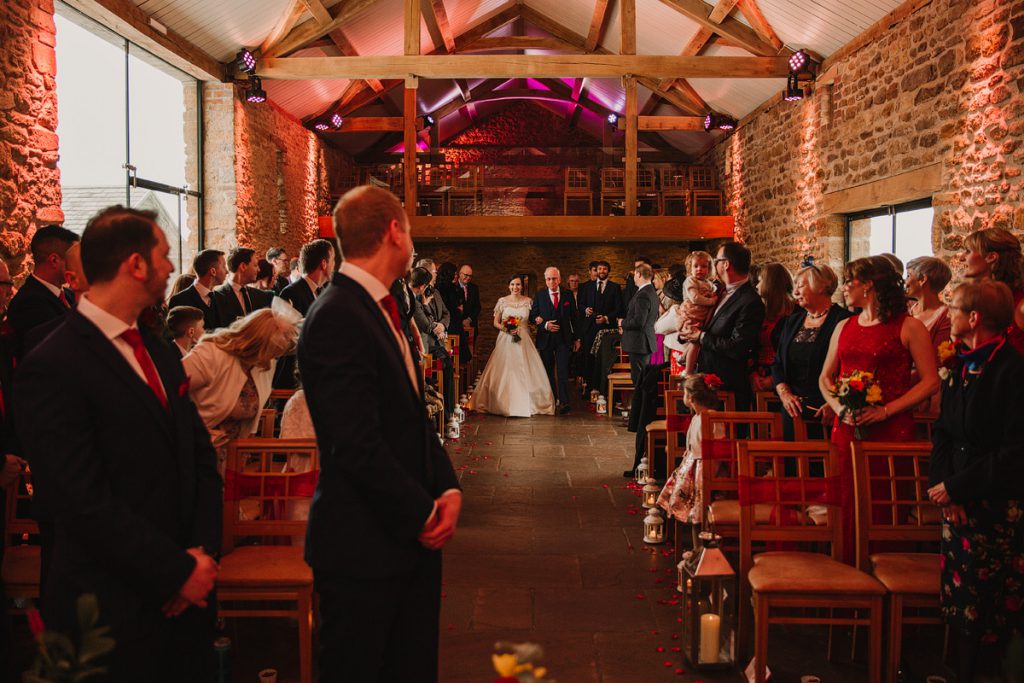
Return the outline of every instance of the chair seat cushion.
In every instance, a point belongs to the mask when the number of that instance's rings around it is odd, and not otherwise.
[[[656,420],[651,422],[647,425],[646,429],[648,433],[653,432],[659,432],[657,431],[666,432],[667,430],[667,420],[664,419],[660,420]]]
[[[221,558],[217,582],[219,587],[224,588],[247,586],[267,586],[271,585],[292,586],[300,586],[311,585],[313,581],[312,569],[304,561],[302,548],[291,546],[241,546]]]
[[[879,581],[855,568],[832,559],[828,556],[816,553],[779,551],[762,553],[754,556],[754,565],[749,574],[749,583],[755,592],[764,593],[778,592],[837,593],[846,593],[874,595],[885,595],[885,588]]]
[[[940,555],[925,553],[881,553],[870,556],[874,576],[892,593],[905,594],[939,595],[941,580]]]
[[[710,507],[713,523],[729,526],[737,526],[740,522],[740,508],[739,501],[734,499],[721,499],[713,502]],[[754,504],[755,523],[766,524],[771,523],[773,504]]]
[[[30,586],[32,594],[18,597],[33,597],[38,595],[38,587],[40,575],[40,547],[32,545],[19,545],[7,548],[4,552],[2,568],[2,581],[6,585],[8,594],[16,587],[23,589]]]

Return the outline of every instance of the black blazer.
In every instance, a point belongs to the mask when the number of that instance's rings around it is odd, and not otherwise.
[[[654,326],[660,314],[657,292],[652,284],[638,290],[630,300],[622,325],[623,332],[621,342],[621,349],[627,353],[652,354],[657,347]]]
[[[158,628],[166,620],[160,609],[188,579],[195,563],[185,549],[202,545],[210,555],[219,553],[222,524],[222,483],[216,467],[216,456],[206,429],[188,395],[186,375],[175,353],[164,343],[143,330],[144,341],[164,386],[170,408],[165,411],[151,390],[98,328],[75,310],[19,365],[14,384],[18,399],[13,408],[16,427],[33,472],[36,495],[45,498],[47,511],[54,524],[54,537],[44,610],[47,626],[66,633],[76,628],[75,601],[81,593],[96,593],[101,607],[101,622],[112,626],[112,637]]]
[[[15,358],[21,359],[32,347],[26,337],[27,333],[33,328],[50,320],[65,316],[70,310],[40,282],[34,276],[28,276],[10,303],[7,315],[7,321],[13,336],[13,351]],[[70,305],[74,307],[74,294],[68,288],[62,288]]]
[[[723,381],[725,390],[735,392],[738,406],[748,407],[752,393],[749,375],[755,356],[759,333],[765,317],[765,305],[754,288],[748,280],[739,287],[727,301],[718,308],[706,326],[701,339],[701,348],[698,360],[698,372],[717,374]]]
[[[951,381],[943,381],[940,415],[932,430],[933,449],[929,466],[929,482],[931,486],[944,483],[952,501],[957,504],[988,500],[1018,499],[1024,496],[1024,419],[1024,360],[1009,344],[1005,344],[985,367],[981,375],[965,389],[958,366],[951,370]]]
[[[311,307],[301,330],[297,357],[321,455],[321,471],[310,510],[305,555],[315,572],[377,578],[405,573],[426,550],[416,541],[439,494],[459,486],[452,464],[428,421],[420,389],[412,386],[390,322],[361,285],[339,272]]]
[[[559,310],[555,311],[549,290],[544,288],[538,290],[533,300],[530,315],[530,322],[534,323],[538,316],[543,319],[541,323],[537,324],[536,347],[542,350],[550,346],[555,347],[560,342],[571,348],[574,341],[581,337],[577,329],[578,313],[575,300],[570,291],[566,289],[559,288]],[[551,321],[556,322],[561,327],[556,334],[545,329],[545,323]]]
[[[238,318],[245,315],[230,282],[225,282],[211,291],[211,305],[214,323],[212,329],[228,326]],[[273,298],[273,292],[266,292],[246,285],[246,292],[249,296],[253,311],[269,307]]]
[[[304,278],[288,285],[280,292],[279,296],[287,301],[300,313],[305,316],[316,298],[316,294],[312,289],[306,279]]]
[[[825,361],[831,337],[838,323],[854,314],[839,305],[832,303],[820,328],[813,346],[813,352],[810,363],[811,371],[809,376],[814,378],[811,386],[801,388],[806,395],[803,396],[807,405],[820,406],[824,401],[817,380]],[[790,383],[790,372],[788,355],[790,346],[796,335],[802,327],[807,315],[807,310],[798,307],[781,322],[781,327],[776,355],[771,369],[773,384]]]
[[[212,330],[217,327],[214,310],[212,305],[213,301],[213,296],[211,290],[211,305],[207,306],[202,297],[193,284],[171,297],[168,302],[169,308],[180,306],[191,306],[203,311],[205,329]]]
[[[457,323],[457,329],[462,329],[463,320],[469,319],[471,326],[475,329],[478,325],[478,320],[481,310],[481,304],[479,290],[478,286],[472,282],[467,284],[465,293],[463,292],[461,284],[457,283],[453,285],[455,295],[458,302],[463,304],[463,310],[458,320],[455,320],[456,316],[452,316],[453,322]]]
[[[582,336],[586,338],[593,338],[599,329],[614,329],[618,327],[617,318],[622,316],[625,309],[623,302],[621,286],[609,279],[605,281],[604,293],[598,293],[598,280],[586,284],[586,290],[581,286],[579,297],[578,306],[580,313],[580,327]],[[597,315],[606,315],[609,319],[609,323],[599,325],[596,321]],[[585,314],[586,308],[593,308],[593,313],[590,317]]]

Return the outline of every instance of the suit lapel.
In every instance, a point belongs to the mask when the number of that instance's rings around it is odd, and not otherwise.
[[[725,315],[738,305],[740,301],[744,297],[745,291],[751,283],[748,281],[739,286],[732,296],[722,305],[716,310],[712,318],[708,323],[709,328],[721,317]]]

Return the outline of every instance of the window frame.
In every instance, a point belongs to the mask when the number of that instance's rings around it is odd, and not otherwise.
[[[926,208],[933,208],[932,197],[928,197],[895,205],[887,205],[856,213],[845,215],[845,235],[844,254],[845,262],[851,262],[852,226],[854,222],[883,216],[890,216],[890,226],[889,253],[895,253],[897,229],[897,218],[899,214]]]

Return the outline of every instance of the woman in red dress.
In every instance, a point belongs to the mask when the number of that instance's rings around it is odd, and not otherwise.
[[[824,399],[837,416],[831,438],[840,453],[839,470],[843,516],[843,558],[851,565],[855,557],[854,531],[855,515],[852,464],[850,445],[854,437],[854,428],[859,427],[865,441],[909,441],[914,439],[913,408],[938,391],[937,357],[926,326],[908,314],[902,278],[884,258],[876,256],[851,261],[844,269],[843,291],[848,304],[862,309],[861,313],[839,323],[832,337],[819,382]],[[830,391],[837,377],[856,370],[873,372],[883,394],[883,404],[866,407],[855,417],[848,412],[840,422],[843,407]],[[918,368],[918,382],[912,383],[911,366]]]
[[[965,277],[977,280],[989,279],[1004,283],[1010,288],[1014,303],[1014,321],[1007,331],[1007,340],[1019,353],[1024,354],[1024,257],[1019,239],[1009,231],[1001,228],[992,228],[973,232],[964,240],[968,251],[965,261]]]

